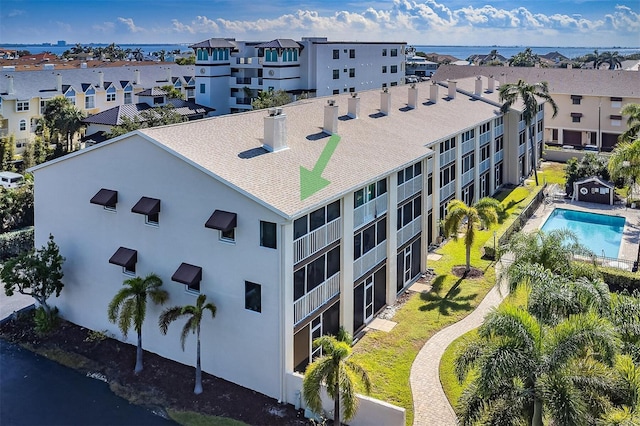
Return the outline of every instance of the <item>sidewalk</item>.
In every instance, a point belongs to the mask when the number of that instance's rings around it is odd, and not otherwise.
[[[455,413],[448,401],[440,383],[439,374],[439,367],[440,361],[447,347],[457,338],[481,325],[485,316],[490,310],[499,305],[509,292],[505,280],[499,289],[497,284],[489,292],[474,311],[460,321],[441,330],[425,343],[415,359],[410,372],[410,381],[414,403],[414,426],[453,426],[457,424]],[[500,276],[500,269],[501,263],[496,263],[496,277]]]
[[[0,281],[0,321],[2,321],[11,315],[15,312],[33,304],[34,304],[34,300],[32,297],[20,294],[16,292],[12,297],[6,296],[4,289],[4,284]]]

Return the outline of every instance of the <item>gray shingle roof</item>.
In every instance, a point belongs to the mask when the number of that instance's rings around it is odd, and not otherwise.
[[[132,119],[137,116],[143,111],[153,107],[146,103],[136,103],[117,106],[90,116],[82,120],[84,123],[93,124],[100,124],[113,126],[122,124],[124,116]],[[191,102],[178,99],[168,99],[167,103],[173,105],[177,113],[188,118],[197,115],[205,115],[215,109],[207,107]]]
[[[301,46],[299,43],[291,39],[276,39],[271,41],[257,45],[256,48],[300,48]]]
[[[235,48],[235,45],[226,39],[220,38],[212,38],[207,40],[190,45],[189,48]]]

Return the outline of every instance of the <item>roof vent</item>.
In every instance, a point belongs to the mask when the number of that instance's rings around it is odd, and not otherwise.
[[[347,114],[350,118],[355,119],[359,118],[360,112],[360,99],[357,93],[353,92],[348,100],[348,114]]]
[[[264,117],[264,135],[263,148],[269,151],[274,152],[280,151],[288,148],[287,143],[286,115],[282,113],[282,108],[269,108],[268,112],[268,116]]]
[[[408,107],[413,109],[417,108],[418,104],[418,90],[415,83],[412,83],[408,91]]]
[[[331,135],[337,133],[338,121],[338,107],[333,99],[327,100],[327,104],[324,108],[324,119],[323,132]]]
[[[381,92],[380,105],[380,112],[384,114],[385,115],[389,115],[391,107],[391,95],[388,90],[388,88],[384,87],[382,93]]]

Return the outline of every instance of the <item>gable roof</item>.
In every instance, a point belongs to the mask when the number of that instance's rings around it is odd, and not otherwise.
[[[111,126],[122,125],[124,116],[131,119],[139,116],[141,112],[154,107],[143,102],[141,103],[120,105],[98,113],[87,117],[82,120],[82,123],[107,125]],[[215,111],[215,109],[197,104],[193,102],[177,99],[168,99],[166,103],[172,105],[176,113],[188,118],[194,116],[205,116],[210,112]]]
[[[197,48],[229,48],[233,49],[236,46],[228,40],[223,38],[210,38],[210,39],[200,42],[194,44],[187,47],[194,49]]]
[[[301,48],[302,46],[297,42],[291,39],[276,39],[265,43],[259,44],[254,47],[261,48],[276,48],[280,49],[285,48]]]

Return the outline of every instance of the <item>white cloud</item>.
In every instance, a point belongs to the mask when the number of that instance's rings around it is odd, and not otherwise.
[[[7,16],[11,18],[20,16],[25,15],[25,11],[23,10],[17,9],[13,9],[7,13]]]
[[[135,33],[141,32],[145,31],[144,28],[138,27],[135,24],[132,18],[126,18],[118,17],[117,20],[128,28],[130,32]]]

